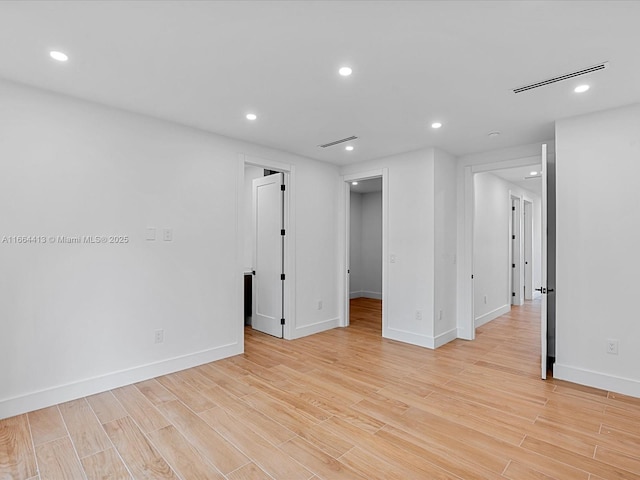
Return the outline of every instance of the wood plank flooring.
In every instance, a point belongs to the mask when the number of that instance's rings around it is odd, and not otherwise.
[[[377,300],[355,299],[351,306],[351,326],[287,342],[246,329],[246,354],[0,421],[0,480],[95,479],[211,479],[226,480],[273,479],[295,480],[344,479],[534,479],[583,480],[640,479],[640,399],[557,381],[539,379],[539,347],[538,304],[530,302],[478,329],[476,342],[455,341],[435,351],[381,339],[381,304]]]

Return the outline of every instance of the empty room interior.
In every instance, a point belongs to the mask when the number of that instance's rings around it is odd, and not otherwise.
[[[640,221],[633,203],[640,175],[640,2],[636,1],[25,1],[0,1],[0,480],[95,479],[512,479],[640,480],[640,320],[632,301],[640,287]]]

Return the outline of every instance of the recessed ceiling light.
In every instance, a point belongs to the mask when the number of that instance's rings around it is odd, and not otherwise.
[[[438,122],[435,122],[431,124],[431,127],[434,129],[438,129],[442,127],[442,123]]]
[[[252,113],[248,113],[246,116],[247,119],[252,121],[257,119],[257,115]]]
[[[345,150],[349,151],[353,151],[354,149],[354,147],[350,145],[349,145],[345,147]]]
[[[353,181],[352,184],[352,185],[356,186],[354,185],[358,185],[358,182],[357,181]]]
[[[68,60],[68,56],[64,53],[59,51],[50,51],[49,56],[50,54],[50,57],[56,60],[61,62],[65,62]]]
[[[346,67],[341,67],[339,70],[339,74],[342,76],[350,76],[352,73],[352,69],[349,67],[348,67],[344,66]]]
[[[536,171],[532,171],[531,170],[530,175],[534,176],[538,175],[538,172]]]
[[[585,84],[577,86],[574,90],[574,92],[579,93],[583,93],[589,90],[590,86],[586,84]]]
[[[491,132],[487,135],[491,138],[495,138],[499,136],[500,134],[500,132],[498,131],[494,131],[492,132]]]

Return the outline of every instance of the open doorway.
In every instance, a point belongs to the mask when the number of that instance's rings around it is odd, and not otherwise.
[[[458,305],[458,337],[467,340],[474,340],[476,334],[478,297],[482,298],[476,268],[479,259],[475,247],[479,239],[476,227],[478,207],[477,202],[478,194],[475,182],[477,174],[509,169],[535,167],[521,181],[526,181],[538,177],[541,185],[539,209],[534,206],[534,230],[539,229],[541,239],[539,248],[534,245],[533,258],[534,270],[537,262],[540,267],[539,277],[534,273],[534,288],[542,294],[539,309],[540,322],[541,378],[547,379],[549,360],[555,356],[554,332],[555,328],[555,159],[553,151],[548,152],[547,144],[539,144],[539,153],[524,157],[490,163],[474,163],[461,166],[458,185],[460,186],[458,209],[460,215],[458,253],[459,262],[458,281],[459,300]],[[507,205],[508,197],[504,197],[503,204]]]
[[[349,249],[349,316],[351,325],[357,324],[381,335],[382,328],[382,176],[368,179],[350,182]]]
[[[344,271],[342,290],[343,313],[340,325],[347,328],[351,323],[351,304],[355,303],[353,313],[369,322],[373,328],[368,331],[387,337],[387,307],[388,263],[395,260],[388,258],[388,170],[385,168],[343,175],[344,243]]]
[[[553,232],[554,222],[553,217],[555,197],[553,167],[555,161],[553,153],[547,153],[547,144],[542,144],[538,155],[491,163],[465,165],[460,171],[459,183],[461,190],[459,209],[462,221],[460,224],[461,234],[458,250],[461,260],[458,272],[459,303],[458,336],[468,340],[475,339],[477,320],[477,310],[481,275],[478,274],[477,263],[482,258],[478,253],[476,247],[481,239],[478,234],[478,201],[479,195],[476,179],[482,174],[489,174],[494,177],[500,172],[524,170],[524,175],[518,182],[540,181],[540,202],[532,202],[530,198],[523,198],[523,206],[527,200],[533,204],[532,210],[534,239],[532,247],[533,283],[537,291],[541,292],[541,300],[539,304],[541,361],[540,366],[541,378],[546,379],[548,370],[548,360],[556,351],[549,351],[548,347],[551,343],[548,337],[555,318],[548,314],[547,307],[553,305],[554,297],[554,281],[547,276],[547,269],[552,273],[555,269],[555,257],[548,255],[548,244],[553,246],[555,237]],[[505,196],[503,202],[507,206],[509,197]],[[546,223],[551,218],[548,229]],[[540,238],[540,242],[536,242],[535,238]],[[530,168],[529,174],[525,171]]]
[[[475,173],[472,178],[474,192],[473,219],[473,253],[474,295],[473,300],[474,326],[479,327],[511,311],[512,307],[521,307],[527,299],[527,282],[531,293],[534,274],[540,275],[540,258],[533,255],[534,250],[540,251],[541,233],[539,218],[534,229],[534,215],[540,215],[541,202],[540,177],[530,173],[540,171],[539,162],[530,164]]]
[[[241,155],[242,185],[242,209],[244,238],[243,243],[243,324],[245,329],[264,333],[281,338],[289,338],[290,329],[286,322],[292,320],[289,316],[291,300],[291,247],[287,235],[291,234],[289,222],[289,210],[290,206],[289,187],[292,175],[291,167],[262,159]]]

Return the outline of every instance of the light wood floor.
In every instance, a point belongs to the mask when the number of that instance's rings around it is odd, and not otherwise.
[[[640,479],[640,400],[557,381],[539,380],[538,306],[530,303],[480,328],[475,342],[455,341],[435,351],[381,339],[379,301],[361,299],[352,302],[351,326],[288,342],[247,330],[245,354],[185,371],[0,421],[0,479],[205,479],[505,479]]]

